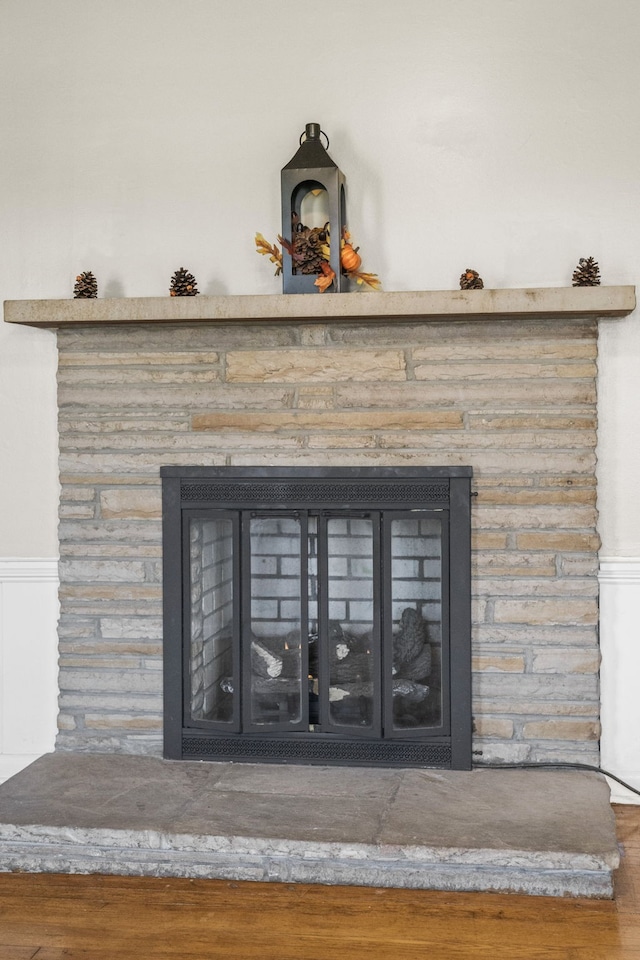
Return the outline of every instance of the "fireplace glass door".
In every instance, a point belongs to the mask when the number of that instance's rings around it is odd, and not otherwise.
[[[189,574],[185,594],[189,622],[187,722],[240,732],[301,731],[384,738],[421,736],[424,732],[444,729],[442,665],[448,662],[448,633],[442,598],[446,588],[448,511],[255,511],[189,513],[185,534],[189,555]]]
[[[411,470],[361,471],[238,471],[228,468],[164,468],[165,754],[170,757],[315,762],[396,763],[409,762],[465,768],[470,762],[470,497],[468,468]]]

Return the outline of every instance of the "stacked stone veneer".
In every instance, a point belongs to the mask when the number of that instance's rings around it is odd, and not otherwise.
[[[473,544],[473,706],[476,748],[485,758],[597,760],[599,729],[595,482],[597,321],[591,320],[491,321],[298,324],[279,322],[66,328],[59,330],[59,418],[62,488],[60,510],[61,589],[59,749],[161,753],[161,517],[159,470],[161,464],[304,465],[374,465],[470,464],[474,467]]]

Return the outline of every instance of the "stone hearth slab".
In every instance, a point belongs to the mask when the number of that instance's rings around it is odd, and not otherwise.
[[[612,897],[612,874],[620,862],[607,782],[597,774],[570,770],[477,769],[471,772],[454,771],[187,762],[126,755],[49,753],[0,787],[0,871],[16,871],[171,876],[476,891],[500,891],[559,896]]]

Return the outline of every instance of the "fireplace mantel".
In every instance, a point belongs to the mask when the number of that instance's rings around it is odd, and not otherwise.
[[[578,317],[619,317],[629,315],[636,307],[635,286],[613,286],[390,292],[340,294],[262,295],[91,299],[5,301],[4,318],[6,322],[48,328],[96,325],[154,323],[227,323],[252,321],[259,322],[358,322],[362,321],[405,322],[415,319],[424,322],[448,320],[552,319]]]

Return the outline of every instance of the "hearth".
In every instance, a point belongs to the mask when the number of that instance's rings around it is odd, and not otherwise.
[[[471,767],[470,619],[470,467],[378,468],[260,468],[163,466],[164,666],[165,754],[166,758],[383,765],[416,765],[462,769]]]

